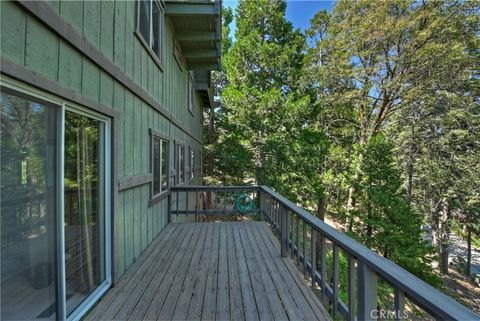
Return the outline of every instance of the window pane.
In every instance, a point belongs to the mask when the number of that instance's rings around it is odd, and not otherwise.
[[[194,151],[192,148],[190,151],[191,156],[190,154],[190,160],[191,174],[191,178],[194,178],[195,163],[194,156]]]
[[[179,182],[182,183],[183,183],[185,179],[184,174],[185,168],[184,151],[184,147],[182,146],[180,146],[179,151]]]
[[[139,1],[139,20],[138,25],[139,31],[148,44],[150,44],[150,17],[151,1],[149,0],[141,0],[143,1]]]
[[[161,180],[162,190],[166,190],[168,186],[168,142],[166,141],[162,141],[162,145],[161,166],[161,171],[162,175],[161,176]]]
[[[154,52],[161,61],[162,55],[161,56],[162,33],[162,21],[163,17],[159,7],[157,3],[155,2],[153,6],[152,19],[152,46],[151,46]]]
[[[193,81],[189,78],[189,88],[188,98],[189,96],[188,107],[189,110],[192,114],[194,111],[194,97],[195,91]]]
[[[160,193],[160,152],[161,154],[160,148],[161,150],[160,140],[154,137],[153,142],[153,194],[155,195]]]
[[[56,319],[56,258],[56,237],[55,228],[56,208],[55,204],[56,176],[57,125],[56,120],[57,107],[50,106],[6,92],[0,92],[1,112],[0,116],[1,130],[0,150],[1,160],[0,172],[1,186],[0,190],[1,244],[1,285],[0,302],[1,320],[15,320]]]
[[[65,201],[65,253],[67,316],[84,301],[105,279],[105,270],[104,195],[105,182],[104,175],[105,169],[104,140],[105,130],[103,122],[73,112],[65,111],[65,163],[64,167]]]

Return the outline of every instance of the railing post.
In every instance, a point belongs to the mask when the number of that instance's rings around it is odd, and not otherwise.
[[[399,321],[403,318],[405,311],[405,293],[399,289],[395,288],[394,292],[394,296],[395,316],[395,321]]]
[[[287,219],[287,212],[284,206],[280,205],[280,225],[281,245],[281,256],[283,257],[287,257],[288,251],[288,246],[287,241],[288,243],[287,236],[288,232]]]
[[[357,261],[358,269],[357,275],[358,283],[358,321],[375,321],[377,314],[375,312],[377,308],[377,276],[375,272],[371,268],[367,266],[365,262],[359,260]]]

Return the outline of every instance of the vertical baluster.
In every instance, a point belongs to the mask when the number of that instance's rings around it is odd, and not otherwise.
[[[186,194],[186,202],[185,207],[187,216],[188,218],[189,203],[189,192],[187,189]]]
[[[316,232],[312,225],[311,227],[311,273],[312,281],[311,279],[312,288],[315,288],[316,282],[316,236]]]
[[[326,240],[324,235],[321,235],[320,243],[321,249],[320,255],[321,257],[321,270],[320,274],[321,278],[320,283],[321,281],[321,296],[322,302],[323,302],[325,306],[327,301],[326,282],[326,252]]]
[[[167,207],[167,222],[170,223],[171,223],[171,205],[172,199],[171,201],[172,196],[171,198],[172,192],[170,191],[168,192]]]
[[[399,321],[403,320],[405,308],[405,293],[401,290],[395,287],[394,291],[394,295],[395,315],[395,321]]]
[[[274,232],[275,230],[275,224],[274,213],[274,209],[275,203],[273,197],[271,197],[270,200],[270,212],[271,222]]]
[[[266,202],[265,206],[266,216],[267,222],[270,223],[270,195],[267,194],[265,198],[265,202]]]
[[[281,232],[280,221],[280,205],[277,201],[275,204],[275,211],[276,219],[277,231],[280,235]]]
[[[307,276],[307,222],[306,222],[302,220],[302,224],[303,226],[302,230],[303,236],[303,274],[305,276]]]
[[[176,191],[176,217],[178,217],[179,205],[179,191]]]
[[[227,202],[227,191],[228,190],[224,189],[224,199],[223,197],[224,203],[224,211],[223,215],[226,215],[227,206],[226,208]]]
[[[292,253],[291,244],[291,237],[292,223],[291,225],[292,219],[292,213],[289,211],[287,211],[287,227],[288,231],[287,236],[287,255]]]
[[[307,242],[307,225],[305,221],[302,221],[303,225],[303,273],[305,277],[307,274],[307,248],[306,250]]]
[[[300,251],[299,240],[299,217],[297,214],[296,219],[296,247],[297,263],[297,267],[299,264]]]
[[[277,204],[275,200],[273,200],[273,216],[274,226],[277,233],[279,232],[278,230],[277,213]]]
[[[196,189],[195,194],[195,221],[197,222],[199,221],[198,216],[198,189]]]
[[[216,191],[212,191],[212,195],[213,207],[213,213],[211,214],[215,215],[216,214],[217,206],[217,193]]]
[[[373,321],[374,319],[371,312],[377,308],[376,299],[377,301],[377,276],[375,272],[362,261],[358,260],[357,263],[358,268],[357,272],[358,308],[358,321]]]
[[[263,221],[264,219],[264,192],[261,190],[258,191],[260,202],[260,221]]]
[[[208,208],[208,197],[209,193],[208,191],[204,191],[203,193],[203,197],[202,214],[205,215],[206,215],[207,212],[206,212]]]
[[[339,292],[339,249],[337,245],[333,243],[333,284],[332,288],[333,292],[333,310],[334,320],[336,314],[338,310]]]
[[[287,222],[287,213],[286,209],[282,206],[280,206],[280,217],[281,215],[280,222],[280,229],[281,249],[281,256],[286,258],[287,254],[287,245],[288,247],[287,240],[287,235],[288,231]]]
[[[355,261],[353,256],[349,254],[348,255],[348,314],[347,321],[355,321],[355,304],[354,300],[355,282],[354,283],[355,277]]]

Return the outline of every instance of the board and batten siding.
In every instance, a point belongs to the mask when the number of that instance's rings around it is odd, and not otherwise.
[[[163,71],[159,68],[135,34],[135,1],[49,1],[48,5],[106,58],[157,103],[169,112],[173,121],[163,115],[146,100],[127,87],[100,66],[26,10],[21,4],[9,1],[1,1],[1,54],[2,58],[35,72],[84,97],[117,111],[119,115],[117,123],[118,147],[117,178],[122,179],[150,172],[150,128],[170,138],[170,166],[173,166],[173,143],[180,140],[185,146],[187,151],[189,145],[197,151],[201,150],[202,130],[201,120],[202,114],[201,100],[198,93],[193,117],[188,111],[188,71],[180,69],[173,55],[174,33],[165,17]],[[116,243],[115,247],[116,279],[132,264],[167,223],[167,198],[149,207],[150,193],[149,183],[119,191],[116,218]]]

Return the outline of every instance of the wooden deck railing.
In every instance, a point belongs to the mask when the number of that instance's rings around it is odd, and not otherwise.
[[[267,221],[281,242],[281,256],[286,257],[290,254],[303,271],[304,275],[309,278],[313,288],[318,289],[321,301],[334,317],[340,317],[346,320],[377,320],[382,312],[390,319],[400,320],[414,318],[411,311],[406,310],[406,300],[427,313],[436,320],[480,320],[479,316],[454,300],[426,283],[391,261],[377,254],[324,222],[266,186],[185,186],[172,188],[169,197],[170,215],[194,215],[198,221],[202,215],[216,215],[243,214],[235,205],[235,197],[241,194],[249,195],[254,205],[246,214],[256,215],[258,219]],[[380,309],[377,302],[379,278],[384,280],[393,290],[392,309]],[[346,279],[342,293],[346,293],[346,301],[340,298],[340,256],[347,260]]]

